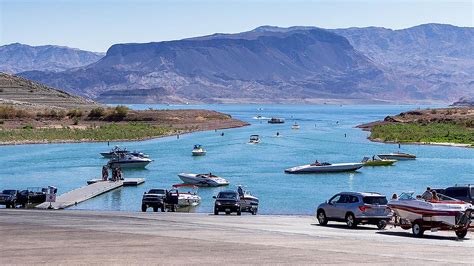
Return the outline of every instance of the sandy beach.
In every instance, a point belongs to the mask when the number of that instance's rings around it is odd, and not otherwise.
[[[319,226],[315,218],[310,216],[282,216],[270,215],[216,216],[207,214],[69,211],[7,210],[0,209],[0,239],[2,239],[2,264],[29,264],[33,263],[64,264],[241,264],[367,264],[472,264],[471,254],[474,249],[474,243],[471,232],[465,240],[457,240],[453,232],[427,232],[424,238],[419,239],[411,236],[411,232],[396,228],[389,228],[381,231],[372,226],[364,226],[354,230],[346,229],[343,224],[333,223],[325,227]]]

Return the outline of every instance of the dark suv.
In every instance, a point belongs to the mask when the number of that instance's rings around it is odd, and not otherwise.
[[[217,198],[216,196],[212,197],[215,198],[214,215],[218,215],[220,211],[221,212],[226,212],[224,213],[229,214],[236,211],[237,215],[241,215],[241,203],[239,195],[236,191],[226,190],[228,191],[222,191],[218,193]]]
[[[465,185],[458,185],[444,189],[436,189],[437,192],[452,198],[464,201],[469,203],[474,204],[474,184],[469,184]]]

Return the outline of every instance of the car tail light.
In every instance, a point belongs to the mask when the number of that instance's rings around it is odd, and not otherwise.
[[[366,206],[360,206],[358,207],[362,213],[363,212],[364,212],[368,209],[370,209],[370,207]]]

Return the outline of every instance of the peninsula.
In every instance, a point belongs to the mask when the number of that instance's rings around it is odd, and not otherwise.
[[[95,102],[18,77],[0,72],[0,144],[54,143],[71,142],[106,141],[118,141],[139,140],[188,133],[196,131],[222,129],[246,126],[247,123],[237,120],[226,114],[207,110],[131,110],[125,106],[105,106]]]
[[[360,125],[358,127],[371,132],[369,139],[375,141],[394,143],[405,143],[470,147],[474,145],[474,107],[465,107],[461,108],[446,108],[408,111],[394,116],[388,116],[382,121],[378,121],[366,124]]]

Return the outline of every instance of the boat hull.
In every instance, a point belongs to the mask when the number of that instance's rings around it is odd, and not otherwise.
[[[204,151],[192,151],[192,155],[195,156],[202,156],[206,155],[206,152]]]
[[[381,158],[381,159],[392,160],[398,160],[396,161],[403,160],[414,160],[417,158],[414,156],[408,156],[392,155],[388,154],[384,155],[385,154],[381,154],[377,156]]]
[[[363,167],[365,165],[361,163],[351,163],[349,164],[341,164],[323,165],[319,166],[313,165],[307,165],[299,166],[291,168],[285,170],[286,173],[294,174],[313,173],[325,173],[342,172],[355,171]]]
[[[136,162],[138,161],[130,162],[125,161],[123,162],[112,162],[111,165],[113,167],[118,165],[119,166],[123,169],[126,168],[144,168],[152,161],[144,161]]]
[[[383,160],[381,161],[369,161],[364,163],[364,166],[389,166],[394,164],[397,160]]]

